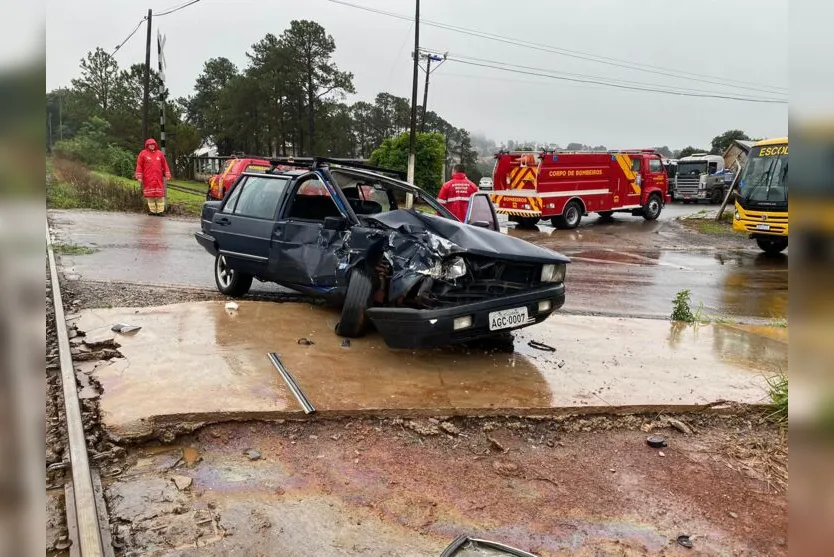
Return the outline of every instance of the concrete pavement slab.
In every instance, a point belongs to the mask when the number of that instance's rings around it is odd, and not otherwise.
[[[92,335],[119,322],[142,326],[140,332],[115,336],[122,356],[91,371],[103,391],[100,403],[103,424],[114,436],[143,437],[166,428],[237,419],[277,418],[304,414],[266,355],[275,350],[319,413],[327,414],[384,413],[423,415],[481,414],[544,414],[569,410],[607,412],[625,408],[690,407],[722,400],[757,404],[765,398],[767,374],[787,370],[787,339],[769,329],[722,326],[682,326],[659,320],[560,315],[516,333],[512,352],[491,351],[483,347],[463,346],[421,351],[388,349],[377,334],[353,340],[346,349],[333,330],[340,314],[335,309],[292,303],[281,304],[242,300],[238,310],[226,310],[223,302],[187,303],[141,309],[125,308],[84,310],[77,322],[79,330]],[[532,340],[553,346],[554,352],[537,350],[528,344]]]

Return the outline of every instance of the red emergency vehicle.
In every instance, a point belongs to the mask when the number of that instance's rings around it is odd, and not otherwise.
[[[626,212],[652,220],[657,219],[664,205],[671,201],[668,191],[668,181],[661,156],[650,149],[602,152],[501,152],[495,155],[496,161],[493,178],[494,188],[491,197],[498,213],[508,215],[510,220],[531,228],[543,218],[551,219],[554,227],[568,229],[578,226],[583,216],[595,211],[606,218],[617,212]]]

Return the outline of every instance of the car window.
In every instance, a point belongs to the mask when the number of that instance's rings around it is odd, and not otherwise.
[[[240,187],[236,187],[229,193],[226,202],[222,208],[221,212],[226,213],[233,213],[236,204],[242,188]]]
[[[323,183],[316,177],[310,177],[303,180],[298,187],[291,201],[287,218],[321,222],[327,217],[338,217],[342,215]]]
[[[650,159],[649,162],[649,169],[651,173],[660,173],[662,170],[663,165],[662,164],[660,160],[656,159]]]
[[[635,158],[633,159],[632,160],[632,171],[635,172],[639,172],[641,169],[641,165],[642,159],[640,158]]]
[[[248,177],[245,181],[237,186],[233,191],[240,191],[238,202],[234,210],[234,214],[242,216],[265,219],[273,219],[279,202],[288,184],[288,180],[284,178],[272,178]]]

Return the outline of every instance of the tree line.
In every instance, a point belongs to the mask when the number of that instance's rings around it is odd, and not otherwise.
[[[193,95],[176,99],[160,98],[158,74],[152,71],[150,134],[159,138],[159,101],[165,102],[167,145],[170,159],[176,161],[205,144],[215,144],[219,156],[246,153],[268,156],[325,156],[368,159],[388,139],[395,139],[410,128],[410,100],[381,91],[372,102],[345,103],[346,95],[356,93],[352,72],[341,70],[333,60],[335,41],[318,22],[295,19],[278,37],[270,33],[252,45],[246,54],[247,65],[240,69],[226,57],[207,59],[195,83]],[[54,90],[47,94],[47,112],[52,124],[50,140],[60,152],[83,160],[85,151],[98,141],[104,148],[138,151],[143,146],[142,127],[143,64],[136,64],[121,70],[115,59],[100,47],[81,60],[80,75],[69,87]],[[443,148],[442,165],[463,164],[474,174],[478,155],[468,131],[451,124],[431,110],[424,115],[420,106],[418,125],[426,134],[439,134]],[[438,171],[432,183],[419,184],[435,190],[443,172]],[[433,150],[438,138],[419,137],[420,142],[428,141]]]

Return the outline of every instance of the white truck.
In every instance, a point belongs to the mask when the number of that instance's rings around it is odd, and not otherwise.
[[[490,177],[482,177],[479,182],[479,190],[484,191],[492,191],[494,186],[493,183],[493,179]]]
[[[685,203],[707,200],[713,203],[720,203],[725,195],[727,185],[723,174],[725,162],[722,156],[700,153],[678,159],[675,179],[674,200],[681,200]]]

